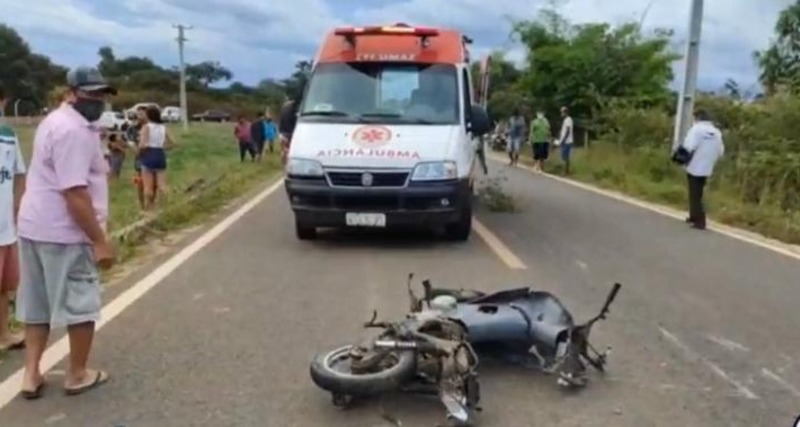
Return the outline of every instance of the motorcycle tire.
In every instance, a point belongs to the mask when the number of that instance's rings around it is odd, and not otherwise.
[[[353,346],[349,345],[317,355],[313,360],[310,367],[310,372],[312,379],[317,386],[331,393],[354,396],[372,396],[395,390],[408,380],[415,374],[416,366],[416,354],[412,351],[398,351],[394,353],[397,358],[397,363],[385,370],[379,372],[366,374],[355,374],[338,371],[331,366],[331,362],[346,355]]]

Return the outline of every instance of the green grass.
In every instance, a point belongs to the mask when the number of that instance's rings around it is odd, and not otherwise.
[[[687,210],[687,193],[685,172],[679,167],[671,163],[666,152],[643,147],[627,151],[615,144],[599,142],[586,149],[574,149],[570,178],[603,188],[618,191],[651,202],[669,206],[681,210]],[[725,224],[756,232],[765,236],[793,244],[800,243],[800,213],[783,211],[773,206],[743,203],[736,190],[730,187],[717,175],[709,180],[705,198],[706,210],[710,218]],[[546,172],[563,174],[561,161],[556,150],[545,165]],[[523,161],[531,165],[531,159],[526,157]]]

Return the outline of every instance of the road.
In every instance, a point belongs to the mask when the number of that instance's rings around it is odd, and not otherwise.
[[[521,208],[517,213],[478,212],[477,218],[496,239],[493,248],[475,233],[467,244],[435,242],[425,236],[336,234],[316,242],[296,241],[286,198],[281,190],[258,205],[100,330],[93,360],[114,375],[109,385],[80,397],[64,397],[59,391],[63,361],[47,376],[52,385],[43,399],[32,403],[16,399],[0,410],[2,427],[61,426],[281,426],[392,426],[380,416],[385,410],[408,426],[432,426],[442,419],[442,407],[433,399],[398,395],[345,412],[334,409],[327,394],[313,386],[307,366],[314,353],[366,336],[359,326],[375,308],[383,317],[401,316],[407,306],[405,280],[410,271],[444,285],[495,289],[523,283],[557,293],[578,318],[594,315],[614,280],[624,286],[608,320],[598,325],[593,336],[595,344],[613,346],[608,375],[594,375],[588,388],[573,396],[558,389],[552,377],[489,362],[482,366],[483,413],[479,416],[483,426],[789,426],[800,411],[800,309],[800,261],[708,231],[696,231],[677,221],[550,179],[492,163],[490,167],[508,177],[507,187]],[[508,256],[516,256],[525,268],[510,268]]]

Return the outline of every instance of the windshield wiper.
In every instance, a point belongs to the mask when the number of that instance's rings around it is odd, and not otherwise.
[[[397,113],[379,112],[375,112],[377,113],[364,113],[360,115],[360,117],[365,118],[371,117],[382,118],[401,118],[402,116],[401,114]]]
[[[310,111],[304,112],[300,114],[301,117],[306,116],[331,116],[340,117],[349,116],[349,114],[341,111],[331,110],[326,111]]]
[[[358,117],[362,119],[367,118],[387,118],[398,119],[403,122],[417,124],[429,125],[430,124],[436,124],[436,122],[421,118],[408,117],[398,113],[364,113]]]

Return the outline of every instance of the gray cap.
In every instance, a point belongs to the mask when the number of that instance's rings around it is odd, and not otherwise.
[[[82,66],[71,69],[66,75],[67,85],[71,88],[78,89],[89,92],[102,92],[114,95],[117,95],[117,89],[110,85],[96,68]]]

